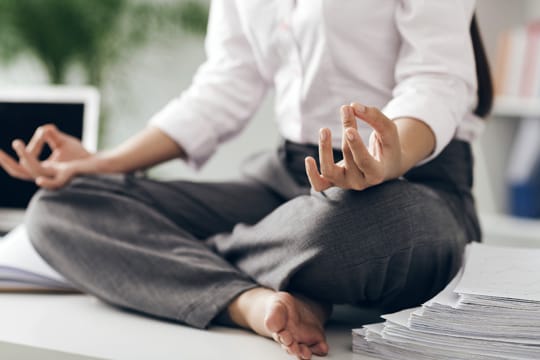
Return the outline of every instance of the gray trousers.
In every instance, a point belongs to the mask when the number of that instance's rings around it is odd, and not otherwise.
[[[303,158],[307,155],[317,155],[317,147],[286,143],[277,152],[255,156],[248,161],[242,178],[237,181],[209,183],[181,181],[163,182],[127,175],[83,176],[60,191],[39,191],[31,203],[27,216],[28,233],[35,248],[49,264],[80,289],[114,305],[201,328],[207,327],[239,293],[258,286],[299,293],[322,302],[374,306],[389,311],[419,304],[438,292],[458,270],[465,244],[480,237],[471,191],[472,162],[469,144],[454,140],[438,158],[407,173],[405,177],[359,192],[334,188],[322,193],[310,192],[304,172]]]

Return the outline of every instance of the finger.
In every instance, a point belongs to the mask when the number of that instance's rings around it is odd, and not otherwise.
[[[5,151],[0,150],[0,166],[11,176],[23,180],[29,180],[33,179],[31,175],[18,163],[11,157],[4,152]]]
[[[320,132],[319,152],[320,170],[321,175],[325,179],[330,183],[335,184],[342,182],[344,175],[344,168],[335,164],[334,159],[332,143],[332,135],[330,130],[326,128],[322,128]]]
[[[382,143],[383,147],[392,146],[397,135],[397,129],[395,123],[391,120],[386,117],[380,110],[374,107],[367,107],[358,103],[354,103],[350,106],[352,106],[355,115],[364,121],[368,124],[378,133]]]
[[[65,180],[60,178],[55,178],[41,176],[37,178],[35,182],[37,186],[50,190],[56,190],[62,188],[65,184]]]
[[[61,146],[64,141],[66,137],[64,133],[62,133],[54,124],[50,124],[45,126],[44,132],[44,136],[51,149],[54,150]]]
[[[344,140],[343,141],[342,150],[344,166],[347,168],[349,168],[354,165],[354,160],[348,143],[347,143],[345,131],[344,130],[343,136]]]
[[[309,180],[312,187],[315,191],[323,191],[333,186],[331,182],[320,175],[317,168],[316,160],[312,157],[307,157],[305,160],[306,172]]]
[[[366,147],[363,142],[358,131],[352,129],[348,129],[346,133],[347,141],[351,150],[354,162],[358,168],[363,174],[365,178],[365,181],[371,184],[378,182],[380,175],[379,166],[379,162],[371,155]]]
[[[352,106],[345,105],[341,107],[341,113],[343,126],[345,129],[350,128],[358,129],[357,128],[357,123],[355,115]]]
[[[332,143],[331,136],[331,132],[328,128],[324,128],[320,130],[319,149],[319,158],[321,170],[321,174],[327,179],[331,181],[337,179],[339,170],[335,163],[333,153]]]
[[[44,145],[46,142],[50,146],[53,151],[61,145],[62,139],[60,132],[54,124],[48,124],[41,126],[37,129],[29,143],[27,149],[33,157],[38,157],[41,153]]]
[[[45,142],[44,135],[46,131],[46,126],[42,126],[38,127],[28,144],[27,146],[27,150],[32,156],[37,157],[40,155],[43,148]]]
[[[13,143],[13,147],[20,159],[21,166],[34,178],[41,176],[53,176],[54,172],[50,169],[44,168],[36,158],[30,155],[26,148],[21,140],[15,140]]]
[[[341,116],[343,125],[342,142],[342,148],[343,158],[345,162],[346,168],[354,163],[353,157],[346,139],[346,135],[345,133],[348,128],[352,128],[356,129],[356,119],[353,112],[352,108],[348,106],[341,106]]]

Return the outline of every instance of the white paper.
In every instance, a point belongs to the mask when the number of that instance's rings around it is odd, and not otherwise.
[[[470,255],[467,261],[462,279],[456,287],[455,292],[457,293],[533,301],[540,301],[540,249],[500,247],[491,246],[474,243],[471,247]]]
[[[0,242],[0,279],[6,284],[13,285],[14,282],[20,281],[22,285],[30,283],[37,285],[55,287],[70,287],[67,281],[46,263],[36,251],[30,242],[24,226],[21,225],[5,236]]]

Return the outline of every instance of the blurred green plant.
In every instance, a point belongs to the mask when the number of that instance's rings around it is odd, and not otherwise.
[[[10,62],[25,54],[33,54],[42,62],[46,69],[51,82],[55,84],[64,83],[69,67],[75,63],[81,64],[90,85],[101,86],[107,69],[152,39],[155,34],[162,32],[183,30],[196,35],[204,35],[206,28],[208,12],[207,6],[193,0],[161,3],[149,0],[0,0],[0,59]]]

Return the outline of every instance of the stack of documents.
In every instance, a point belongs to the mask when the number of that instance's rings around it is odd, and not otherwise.
[[[386,321],[382,323],[367,325],[360,329],[353,329],[353,351],[385,359],[540,359],[540,249],[521,249],[489,246],[475,243],[468,247],[466,256],[465,265],[443,291],[419,308],[410,309],[382,316]]]
[[[49,292],[71,292],[75,291],[74,287],[69,284],[65,279],[46,263],[36,251],[32,245],[24,227],[21,225],[0,240],[0,292],[26,292],[30,291]]]

